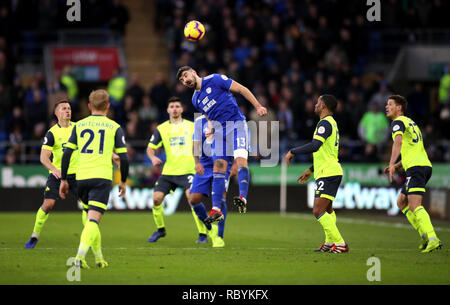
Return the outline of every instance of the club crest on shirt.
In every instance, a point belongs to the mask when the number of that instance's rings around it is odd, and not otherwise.
[[[209,87],[206,89],[206,93],[209,94],[210,94],[212,90],[211,91],[211,87]]]

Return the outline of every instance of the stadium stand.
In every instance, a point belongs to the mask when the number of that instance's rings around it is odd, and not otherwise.
[[[0,162],[4,164],[38,163],[40,142],[45,132],[53,122],[51,114],[52,101],[62,91],[69,95],[71,84],[62,81],[62,75],[49,71],[45,64],[45,46],[57,43],[114,45],[125,54],[122,66],[127,84],[115,115],[122,111],[124,116],[121,122],[132,149],[131,162],[146,162],[145,149],[148,139],[158,122],[166,119],[166,101],[170,95],[180,96],[186,106],[186,118],[193,119],[193,109],[190,102],[191,92],[176,82],[175,73],[179,66],[188,64],[196,68],[202,76],[212,73],[223,73],[249,87],[270,110],[271,118],[280,121],[280,154],[308,140],[317,121],[312,110],[314,101],[320,94],[329,93],[338,97],[339,103],[335,117],[340,127],[342,161],[363,162],[385,161],[391,145],[388,134],[374,141],[366,136],[368,130],[361,131],[362,119],[366,113],[383,111],[386,98],[392,91],[407,96],[410,104],[409,110],[424,133],[425,144],[432,162],[450,162],[449,140],[450,101],[448,97],[450,61],[435,64],[430,77],[400,82],[391,77],[392,66],[404,47],[450,45],[450,28],[444,12],[450,10],[447,1],[383,1],[382,25],[366,21],[366,2],[353,0],[344,5],[337,1],[247,1],[201,0],[179,1],[83,1],[81,22],[69,22],[65,19],[66,1],[0,1]],[[187,42],[183,35],[184,23],[192,19],[200,20],[206,27],[206,37],[198,43]],[[86,114],[86,94],[94,88],[88,81],[81,82],[73,70],[71,76],[78,84],[79,95],[74,106],[74,120]],[[253,117],[248,102],[239,101],[248,118]],[[107,87],[107,82],[96,82],[95,86]]]

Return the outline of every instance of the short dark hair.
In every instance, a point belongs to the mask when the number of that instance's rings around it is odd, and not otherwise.
[[[400,95],[392,95],[388,97],[388,101],[390,99],[394,100],[394,101],[396,105],[400,105],[402,108],[402,112],[405,113],[407,108],[408,103],[405,97],[404,97]]]
[[[188,66],[183,66],[178,69],[176,77],[178,81],[179,79],[180,78],[182,73],[185,71],[193,70],[192,67]]]
[[[172,104],[170,103],[179,102],[182,106],[183,104],[180,98],[176,96],[171,96],[173,97],[170,97],[167,103],[167,105]]]
[[[337,100],[333,95],[327,94],[323,94],[325,95],[321,95],[320,98],[324,103],[328,109],[329,110],[334,113],[337,107]]]
[[[71,104],[70,103],[69,101],[65,99],[60,99],[62,100],[59,100],[55,103],[53,112],[55,112],[59,105],[65,103]]]

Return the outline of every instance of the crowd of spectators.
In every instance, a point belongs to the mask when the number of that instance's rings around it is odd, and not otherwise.
[[[383,153],[389,148],[389,123],[384,114],[385,99],[393,92],[405,95],[409,101],[409,113],[421,128],[428,151],[433,161],[448,161],[449,151],[437,144],[442,139],[449,139],[449,134],[444,131],[450,120],[449,102],[442,100],[438,108],[431,107],[430,84],[414,83],[408,92],[396,92],[382,74],[364,75],[363,71],[371,52],[368,32],[385,27],[441,27],[443,7],[449,5],[441,1],[401,1],[391,0],[382,3],[382,24],[370,24],[365,17],[367,7],[364,1],[349,1],[346,5],[332,0],[316,2],[308,0],[239,1],[211,0],[171,1],[157,0],[155,25],[165,39],[172,65],[169,80],[159,74],[151,86],[141,83],[137,74],[129,74],[123,100],[119,102],[123,116],[119,117],[113,113],[123,126],[129,142],[147,141],[158,124],[167,119],[166,102],[171,95],[180,96],[185,106],[185,118],[193,120],[194,110],[191,103],[192,91],[182,86],[175,78],[176,70],[183,65],[191,65],[202,77],[212,73],[224,74],[249,88],[263,105],[267,107],[268,115],[261,120],[280,122],[280,153],[311,138],[318,120],[314,113],[314,104],[318,96],[325,93],[334,94],[338,99],[338,107],[334,115],[339,127],[342,146],[340,157],[342,161],[382,162]],[[17,37],[11,30],[21,31],[36,28],[43,30],[65,26],[67,21],[56,17],[60,15],[48,8],[67,10],[66,1],[13,1],[17,6],[5,5],[0,0],[0,141],[9,141],[10,145],[0,154],[7,163],[19,162],[22,140],[41,140],[47,129],[55,122],[47,106],[47,91],[44,74],[38,72],[26,82],[15,74],[15,59],[14,47]],[[88,7],[89,16],[84,16],[81,27],[111,28],[125,35],[128,13],[120,1],[99,1],[82,1]],[[206,27],[207,34],[200,42],[192,43],[183,38],[183,28],[186,20],[200,20]],[[237,102],[249,120],[259,120],[250,104],[238,95]],[[45,11],[45,21],[37,14],[29,15],[29,4],[37,11]],[[130,149],[131,159],[138,160],[136,149]],[[26,153],[38,156],[39,146]],[[449,86],[447,80],[443,86]]]

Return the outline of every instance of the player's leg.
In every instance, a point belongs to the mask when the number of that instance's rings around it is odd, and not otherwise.
[[[337,193],[342,177],[343,176],[335,176],[331,177],[327,177],[316,180],[316,188],[313,213],[317,220],[323,227],[325,234],[325,243],[316,251],[323,252],[339,253],[348,252],[348,246],[342,237],[337,227],[335,214],[331,205]]]
[[[247,123],[244,121],[239,122],[235,122],[236,126],[234,133],[234,146],[233,155],[235,164],[237,168],[239,189],[239,196],[234,197],[233,202],[238,208],[240,213],[246,213],[247,205],[247,198],[250,180],[250,175],[248,165],[248,158],[249,136]]]
[[[436,234],[429,215],[425,209],[422,205],[422,195],[418,194],[408,194],[408,200],[410,208],[416,219],[419,233],[422,233],[422,238],[427,239],[428,242],[425,248],[421,251],[425,253],[442,248],[442,244]]]
[[[406,189],[410,210],[416,218],[418,230],[422,237],[428,239],[428,243],[426,247],[422,252],[426,253],[442,247],[442,244],[438,237],[437,237],[429,215],[422,205],[423,196],[426,190],[425,189],[426,184],[431,177],[432,171],[432,167],[422,166],[416,166],[418,167],[413,167],[407,170],[407,177],[410,177]]]
[[[44,200],[42,204],[39,208],[36,214],[35,218],[35,222],[31,236],[31,237],[25,245],[25,248],[29,249],[33,249],[37,243],[44,225],[48,219],[49,213],[53,208],[56,201],[59,197],[59,180],[51,174],[48,177],[44,193]]]
[[[161,191],[157,191],[155,190],[153,194],[153,207],[152,209],[153,217],[157,230],[148,238],[148,242],[156,242],[159,238],[164,237],[166,236],[166,232],[163,213],[164,213],[164,211],[162,203],[166,194],[165,192]]]
[[[84,227],[80,239],[80,243],[76,258],[76,263],[83,268],[89,268],[86,262],[85,257],[90,247],[91,248],[95,257],[95,262],[97,266],[103,268],[108,266],[108,263],[104,260],[101,248],[101,235],[99,225],[103,215],[107,208],[107,204],[109,199],[109,195],[111,188],[111,181],[103,179],[92,179],[85,182],[84,189],[87,190],[83,193],[88,195],[84,200],[88,202],[88,209],[86,225]],[[81,188],[81,184],[78,186]]]
[[[221,211],[222,195],[226,188],[226,173],[228,164],[228,160],[224,159],[227,157],[221,157],[223,158],[218,158],[214,160],[213,170],[212,189],[211,197],[212,201],[212,207],[207,218],[204,222],[211,223],[217,221],[223,220],[223,214]]]
[[[75,174],[71,175],[68,175],[69,191],[73,193],[72,194],[78,198],[78,202],[82,207],[82,213],[81,218],[82,216],[82,222],[83,226],[86,224],[88,208],[88,204],[83,202],[78,196],[78,185]]]
[[[206,216],[206,209],[201,201],[198,201],[197,204],[194,204],[191,202],[191,197],[190,190],[186,188],[185,193],[186,197],[190,206],[192,215],[193,215],[194,221],[198,230],[199,234],[199,236],[196,242],[197,243],[207,243],[207,226],[206,228],[204,221],[203,223],[204,218],[200,218]],[[194,205],[197,206],[195,210]],[[201,216],[198,215],[199,212]],[[203,210],[202,208],[203,205]]]
[[[93,253],[96,257],[96,264],[99,264],[100,267],[106,267],[107,265],[106,260],[105,262],[101,253],[101,241],[99,226],[102,215],[102,213],[97,210],[89,209],[87,216],[87,221],[85,225],[81,234],[80,241],[76,257],[76,264],[82,268],[89,268],[86,261],[86,255],[91,247],[94,250],[100,251],[100,253]]]
[[[402,190],[397,199],[397,205],[398,207],[405,216],[409,222],[417,232],[418,232],[421,237],[421,242],[418,249],[422,250],[426,248],[428,241],[428,240],[425,235],[421,232],[419,227],[418,224],[417,219],[413,212],[411,210],[409,204],[408,199],[405,188],[403,186]]]
[[[148,242],[156,242],[158,239],[166,236],[166,232],[164,220],[164,209],[162,204],[165,197],[172,189],[175,189],[176,185],[173,184],[171,180],[172,176],[166,175],[161,175],[155,184],[153,196],[153,207],[152,209],[153,217],[157,230],[148,238]]]
[[[218,224],[218,233],[219,237],[224,238],[225,224],[225,223],[227,216],[227,212],[226,197],[226,193],[225,191],[222,200],[221,210],[223,214],[224,218],[224,219],[219,221]]]
[[[40,208],[38,210],[35,217],[35,222],[32,233],[31,237],[25,245],[25,248],[29,249],[33,249],[36,245],[38,241],[43,227],[48,218],[50,212],[54,205],[56,200],[54,199],[44,199],[44,201]]]

